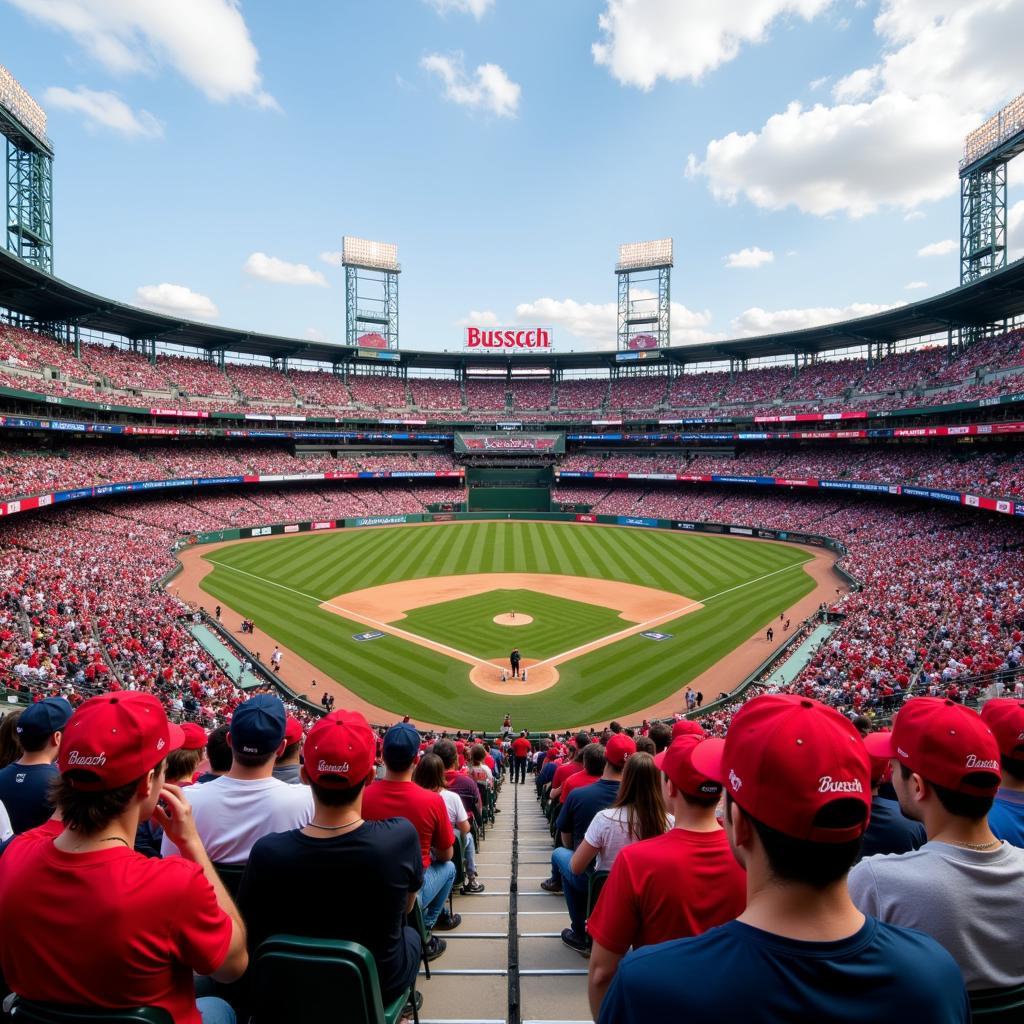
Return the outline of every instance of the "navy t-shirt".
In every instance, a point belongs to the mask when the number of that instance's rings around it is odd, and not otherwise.
[[[366,947],[374,957],[385,1000],[410,983],[416,973],[421,949],[416,933],[405,927],[408,895],[420,889],[424,878],[419,838],[414,826],[404,818],[368,821],[350,833],[324,839],[308,837],[299,830],[267,835],[254,844],[238,892],[238,907],[247,925],[249,948],[254,951],[267,936],[280,933],[355,941]]]
[[[592,820],[600,810],[610,807],[615,801],[619,792],[619,781],[600,779],[595,782],[573,790],[570,794],[559,815],[556,828],[560,832],[571,832],[573,836],[573,849],[577,848],[582,841]]]
[[[13,763],[0,770],[0,799],[7,811],[16,835],[40,825],[51,817],[54,809],[48,797],[52,782],[60,776],[53,764],[23,765]]]
[[[907,818],[903,814],[898,803],[876,796],[872,800],[869,826],[863,837],[862,858],[881,853],[903,853],[920,848],[927,840],[927,835],[922,824]]]
[[[692,1024],[779,1024],[783,1022],[828,1022],[832,1024],[907,1024],[908,1020],[937,1024],[970,1024],[969,1002],[959,968],[949,954],[934,939],[914,930],[888,925],[868,916],[862,928],[846,939],[827,942],[806,942],[782,937],[733,920],[702,935],[644,947],[628,955],[621,963],[602,1004],[598,1024],[648,1024],[652,1020],[678,1017]]]

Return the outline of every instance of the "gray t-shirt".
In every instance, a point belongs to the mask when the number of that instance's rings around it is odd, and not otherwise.
[[[993,852],[979,852],[932,840],[917,850],[901,854],[881,854],[865,858],[852,869],[848,877],[849,892],[858,910],[892,924],[913,928],[932,936],[949,951],[960,967],[968,991],[1020,985],[1024,980],[1024,851],[1005,842]]]

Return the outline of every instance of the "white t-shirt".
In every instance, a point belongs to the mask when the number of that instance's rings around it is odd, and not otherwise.
[[[457,793],[447,789],[441,789],[440,794],[445,803],[449,818],[454,831],[458,832],[458,825],[462,822],[468,821],[468,815],[464,804],[461,798]]]
[[[620,850],[636,841],[628,832],[628,808],[621,807],[601,810],[594,817],[584,836],[584,841],[598,850],[595,867],[599,871],[610,870]],[[675,823],[673,815],[667,815],[668,829],[672,829]]]
[[[313,802],[311,789],[304,785],[290,785],[276,778],[244,780],[223,776],[210,782],[186,787],[183,792],[191,804],[196,827],[208,855],[214,863],[241,864],[247,861],[252,847],[257,840],[268,834],[287,831],[307,825],[313,818]],[[164,857],[178,853],[177,848],[164,834],[160,852]]]
[[[7,812],[1,801],[0,804],[0,842],[5,841],[13,836],[13,829]]]

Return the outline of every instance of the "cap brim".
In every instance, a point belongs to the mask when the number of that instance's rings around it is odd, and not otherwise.
[[[712,737],[701,741],[693,749],[691,753],[691,762],[696,772],[713,781],[724,784],[723,759],[725,740],[718,738]]]
[[[653,760],[656,768],[661,771],[664,771],[664,762],[667,752],[667,748],[656,755]]]
[[[185,740],[185,734],[183,729],[175,723],[168,723],[169,738],[168,739],[167,753],[180,749],[184,746]]]
[[[898,757],[893,739],[893,732],[877,732],[868,734],[864,739],[864,744],[871,758],[888,759]]]

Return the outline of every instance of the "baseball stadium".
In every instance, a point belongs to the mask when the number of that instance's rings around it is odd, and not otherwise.
[[[931,175],[959,194],[958,283],[883,306],[692,339],[678,303],[700,249],[672,209],[650,239],[610,244],[590,293],[607,298],[608,339],[575,333],[539,302],[507,318],[474,311],[441,339],[417,330],[417,308],[436,268],[398,259],[404,231],[394,210],[339,204],[392,242],[352,235],[324,193],[323,223],[337,225],[330,275],[300,264],[309,284],[336,289],[338,322],[326,336],[234,327],[124,294],[123,267],[105,268],[104,249],[157,247],[139,207],[136,238],[96,239],[91,261],[59,259],[56,227],[83,153],[52,139],[53,109],[133,121],[186,176],[193,157],[115,95],[47,88],[43,104],[0,65],[0,129],[7,152],[0,298],[0,964],[4,1019],[38,1022],[490,1024],[668,1021],[902,1021],[910,1005],[924,1021],[1024,1022],[1019,903],[1024,891],[1024,218],[1011,168],[1024,149],[1024,105],[1018,81],[986,98],[983,119],[958,127],[963,158]],[[507,0],[407,0],[424,25],[486,24]],[[616,75],[615,36],[659,4],[608,0],[592,61]],[[479,119],[499,66],[460,86],[446,56],[420,61]],[[35,10],[26,15],[83,39],[113,16],[99,0],[69,0],[88,30]],[[182,23],[239,26],[257,5],[201,0]],[[973,1],[928,23],[938,35],[968,10],[994,30],[1024,6]],[[48,83],[13,48],[0,57],[26,81]],[[200,209],[212,258],[221,232],[216,204]],[[880,0],[876,30],[916,1]],[[471,262],[470,251],[438,242],[438,263]],[[112,191],[87,200],[113,211],[131,199]],[[109,28],[127,55],[144,35]],[[558,274],[538,246],[530,273]],[[749,248],[735,267],[775,261]],[[12,0],[0,28],[33,6]],[[691,92],[666,72],[656,90]],[[484,300],[464,294],[448,320]],[[254,252],[252,266],[293,266]],[[253,110],[278,101],[253,91]]]

